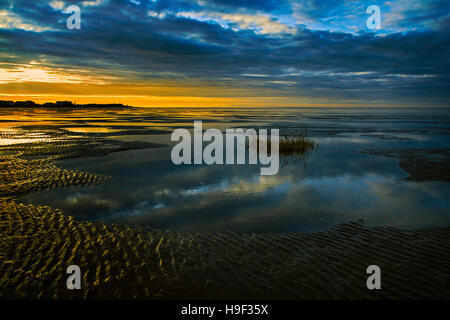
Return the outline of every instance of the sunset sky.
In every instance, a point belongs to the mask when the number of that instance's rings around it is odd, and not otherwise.
[[[367,0],[209,0],[97,0],[93,1],[25,0],[0,0],[0,100],[33,100],[37,102],[68,100],[80,103],[121,103],[137,106],[201,107],[354,106],[418,106],[435,107],[450,106],[450,0],[395,0],[389,1]],[[70,15],[62,12],[73,3],[81,7],[81,30],[68,30],[66,20]],[[378,5],[381,10],[381,30],[367,29],[366,20],[371,15],[365,12],[369,5]]]

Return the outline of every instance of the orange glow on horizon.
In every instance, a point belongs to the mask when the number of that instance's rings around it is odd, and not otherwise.
[[[47,102],[66,101],[70,101],[79,104],[87,104],[91,103],[104,104],[122,104],[134,107],[150,107],[185,108],[206,107],[211,108],[246,107],[341,107],[336,105],[325,103],[299,102],[300,99],[281,97],[203,97],[181,96],[84,96],[80,95],[76,96],[68,95],[30,95],[26,94],[20,95],[10,95],[0,94],[0,100],[23,101],[33,101],[40,104]]]
[[[39,103],[62,101],[71,101],[78,104],[96,103],[100,104],[117,103],[137,107],[166,107],[170,108],[181,107],[189,108],[200,107],[218,108],[223,107],[318,107],[323,106],[332,107],[337,106],[335,101],[324,98],[319,99],[315,98],[282,96],[286,93],[279,90],[264,88],[255,88],[251,89],[230,85],[222,85],[218,83],[209,83],[205,81],[175,80],[153,81],[149,83],[135,82],[120,82],[103,83],[88,81],[77,83],[21,80],[0,82],[0,100],[23,101],[29,100]],[[57,80],[57,73],[40,72],[27,70],[27,74],[33,74],[37,73],[43,78],[52,76],[51,80]],[[356,105],[359,101],[346,101],[347,105]]]
[[[23,101],[29,100],[39,103],[62,101],[69,101],[79,104],[86,104],[90,103],[105,104],[118,103],[135,107],[176,108],[197,108],[201,107],[216,108],[258,107],[262,108],[269,107],[362,107],[384,105],[383,101],[363,102],[359,100],[339,100],[339,102],[326,98],[320,98],[284,96],[282,91],[264,88],[248,89],[229,86],[223,86],[219,84],[190,81],[175,81],[153,82],[149,84],[129,82],[125,83],[113,83],[103,84],[87,82],[81,83],[72,83],[25,81],[0,83],[0,100]]]

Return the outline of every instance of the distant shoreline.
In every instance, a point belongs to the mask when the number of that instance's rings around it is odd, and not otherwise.
[[[135,108],[127,105],[119,104],[76,104],[70,101],[66,101],[48,102],[41,104],[36,103],[32,101],[12,101],[0,100],[0,108],[56,108],[79,109],[112,109],[110,108],[119,109],[124,109]]]
[[[162,108],[167,109],[275,109],[273,108],[281,109],[329,109],[350,110],[354,109],[361,110],[392,110],[396,109],[413,110],[437,110],[450,109],[450,106],[435,106],[431,107],[417,106],[394,106],[390,107],[382,106],[313,106],[266,106],[262,107],[258,106],[217,106],[213,107],[207,106],[168,106],[164,107],[158,106],[133,106],[116,103],[109,103],[99,104],[95,103],[77,104],[70,101],[65,101],[47,102],[40,104],[30,100],[26,101],[22,101],[0,100],[0,109],[13,108],[23,109],[27,108],[72,109],[141,109],[145,108],[152,109],[158,109]]]

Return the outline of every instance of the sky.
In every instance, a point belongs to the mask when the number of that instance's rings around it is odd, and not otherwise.
[[[450,0],[397,0],[389,1],[367,0],[132,0],[0,0],[0,100],[32,100],[38,102],[68,100],[78,103],[122,103],[135,106],[160,107],[314,107],[321,106],[344,107],[450,107]],[[78,5],[81,13],[81,29],[69,29],[66,23],[71,14],[64,11],[71,5]],[[371,4],[380,7],[380,29],[368,29],[367,21],[371,14],[366,11]]]

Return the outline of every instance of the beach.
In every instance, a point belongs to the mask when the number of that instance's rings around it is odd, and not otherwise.
[[[189,231],[193,226],[187,223],[185,228],[162,228],[134,218],[130,220],[90,217],[80,212],[76,215],[69,214],[59,207],[38,204],[49,197],[27,198],[31,195],[43,195],[60,190],[74,194],[84,191],[91,192],[100,187],[117,184],[117,178],[92,170],[79,168],[75,170],[65,165],[77,159],[92,159],[101,164],[118,155],[149,150],[157,151],[164,149],[163,139],[148,141],[112,138],[98,133],[71,131],[62,128],[62,124],[36,125],[30,123],[10,126],[1,132],[5,143],[0,146],[1,189],[0,194],[0,298],[5,299],[422,299],[450,299],[448,266],[450,261],[450,227],[444,223],[415,226],[393,226],[389,221],[382,226],[363,218],[329,222],[317,230],[272,232],[256,227],[252,233],[226,229],[227,225],[215,231],[203,231],[203,224],[198,224],[197,231]],[[427,170],[417,170],[417,165],[405,166],[404,183],[439,180],[447,187],[445,175],[436,173],[446,171],[447,161],[426,161]],[[385,152],[362,149],[376,157],[389,158],[395,156],[405,163],[418,153],[420,157],[431,157],[422,151],[396,152],[391,149]],[[69,265],[78,265],[82,273],[82,290],[67,290],[66,283],[67,275],[66,270]],[[369,265],[378,265],[382,271],[382,290],[367,290],[366,283],[368,276],[366,270]],[[430,154],[446,157],[441,149]],[[41,199],[36,203],[26,203],[30,199]],[[138,129],[148,133],[148,127]]]

